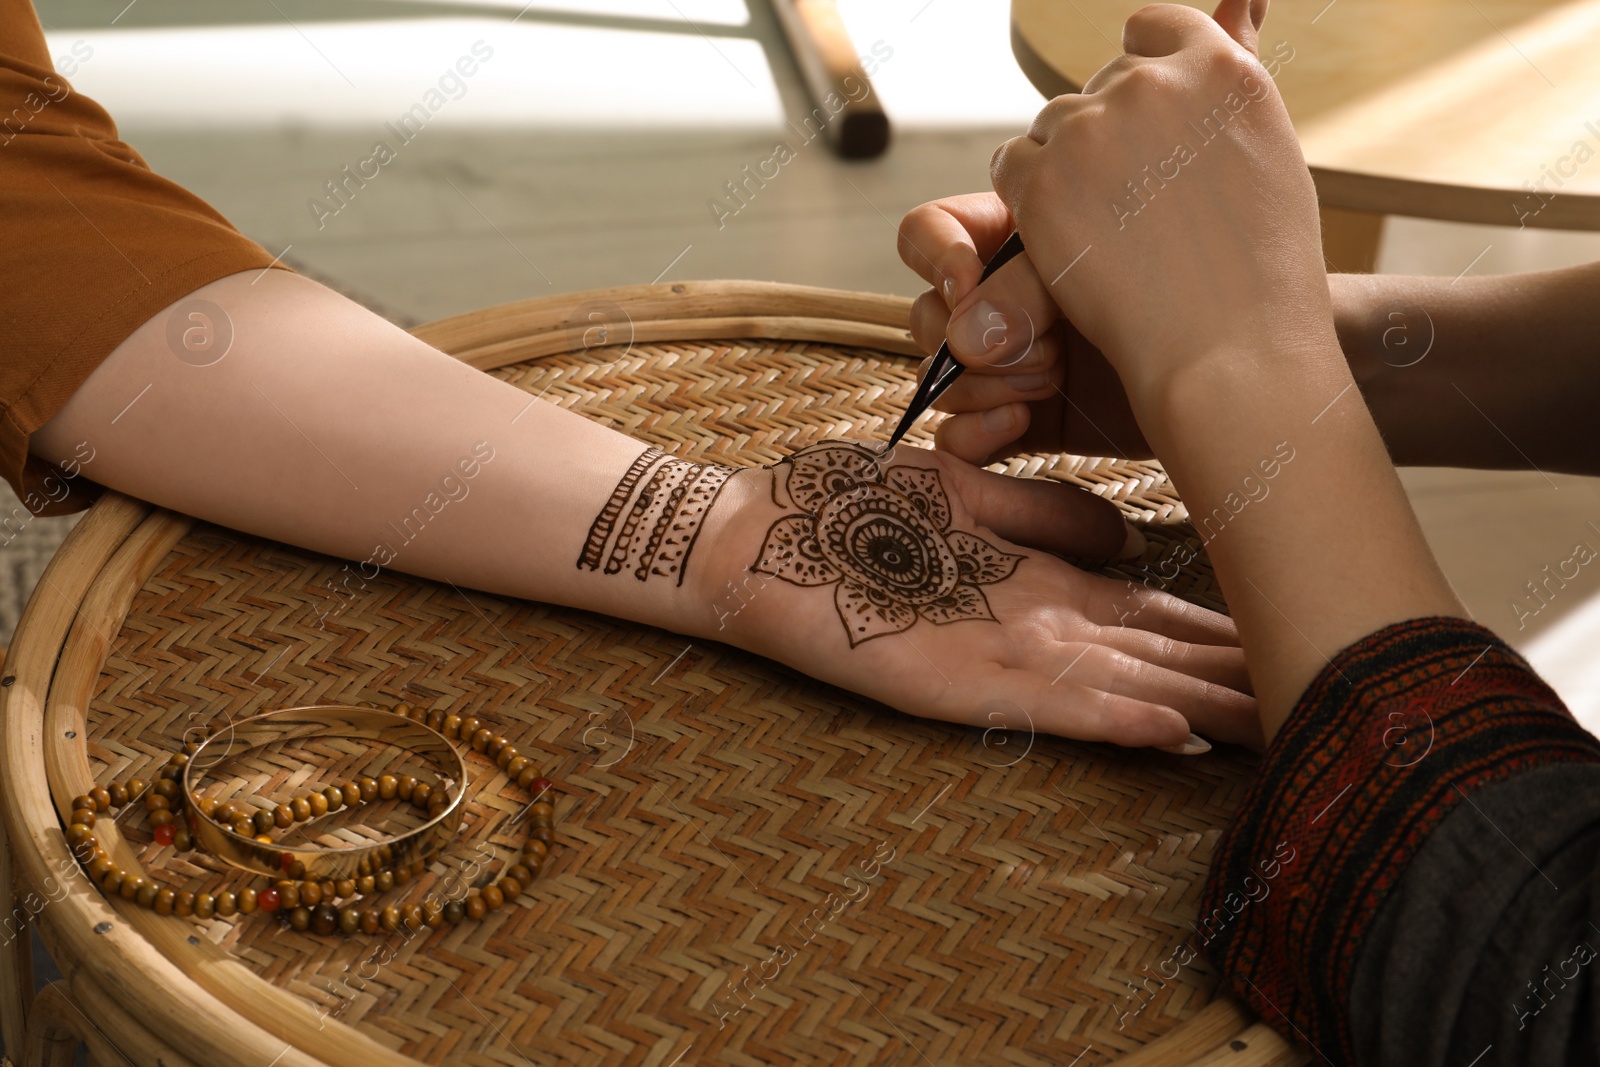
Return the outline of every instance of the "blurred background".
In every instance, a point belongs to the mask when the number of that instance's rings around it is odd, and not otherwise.
[[[819,138],[806,144],[790,125],[812,109],[771,8],[761,0],[474,0],[419,2],[400,0],[35,0],[54,55],[80,57],[73,87],[104,104],[155,170],[207,199],[248,235],[298,269],[405,326],[501,302],[599,287],[687,279],[748,278],[913,295],[923,286],[896,258],[894,229],[905,210],[926,199],[987,188],[987,163],[996,144],[1023,131],[1042,102],[1010,54],[1007,0],[839,0],[857,52],[874,58],[873,87],[894,128],[888,153],[868,162],[841,161]],[[1586,568],[1521,628],[1513,604],[1581,541],[1600,549],[1600,499],[1594,479],[1411,469],[1403,474],[1435,550],[1474,615],[1528,654],[1591,727],[1600,726],[1600,567]],[[1536,269],[1600,259],[1600,236],[1392,218],[1377,269],[1448,276]],[[76,518],[34,520],[0,550],[0,643],[6,642],[43,567]],[[420,102],[429,114],[420,129],[398,130],[399,119]],[[746,166],[764,176],[735,199],[726,184],[744,182]],[[0,485],[0,515],[21,506]],[[772,162],[780,140],[793,148],[792,159]],[[457,73],[460,57],[472,57],[472,75]],[[381,141],[391,158],[369,163]]]

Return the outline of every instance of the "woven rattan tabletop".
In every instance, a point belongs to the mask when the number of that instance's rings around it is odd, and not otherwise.
[[[3,691],[6,824],[21,888],[52,895],[40,927],[101,1038],[133,1062],[198,1063],[920,1063],[1101,1064],[1142,1046],[1202,1009],[1216,984],[1201,957],[1176,966],[1215,841],[1242,795],[1251,760],[1222,750],[1195,759],[952,726],[905,717],[740,651],[579,611],[496,597],[391,572],[349,582],[347,562],[229,531],[107,493],[64,544],[19,626]],[[265,914],[206,919],[165,917],[104,896],[76,871],[60,830],[72,796],[99,782],[153,774],[191,728],[280,707],[365,700],[445,708],[496,723],[559,784],[557,841],[544,872],[520,901],[476,922],[421,933],[327,937],[295,932]],[[417,330],[425,339],[526,390],[679,454],[764,463],[830,434],[885,435],[915,384],[904,300],[746,283],[685,283],[558,297],[495,308]],[[1180,540],[1199,546],[1159,466],[1054,456],[1011,462],[1011,472],[1074,482],[1109,496],[1152,527],[1146,559],[1117,569],[1137,581]],[[401,904],[474,856],[498,855],[526,798],[476,755],[465,832],[421,881],[392,892]],[[205,855],[156,846],[141,819],[122,820],[119,856],[170,889],[256,884]],[[305,768],[265,759],[240,771],[260,791],[291,791]],[[1222,607],[1203,559],[1170,583],[1177,594]]]

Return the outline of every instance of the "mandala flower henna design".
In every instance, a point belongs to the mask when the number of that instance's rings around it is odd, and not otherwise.
[[[803,511],[779,518],[770,528],[752,571],[802,586],[835,585],[835,604],[853,647],[875,637],[905,632],[920,618],[938,625],[967,620],[995,620],[981,587],[1011,576],[1023,556],[1004,552],[977,535],[951,528],[952,513],[937,470],[908,466],[884,468],[877,453],[856,444],[825,443],[799,451],[774,466],[773,503]]]
[[[673,578],[681,586],[685,567],[704,520],[724,484],[734,469],[714,464],[696,464],[674,458],[653,447],[642,452],[624,474],[592,524],[576,566],[613,575],[628,568],[640,582],[654,576]]]

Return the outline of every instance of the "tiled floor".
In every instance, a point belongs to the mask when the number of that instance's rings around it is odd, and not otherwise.
[[[842,8],[860,51],[880,57],[874,84],[896,127],[891,152],[872,163],[841,163],[819,141],[804,145],[784,121],[808,110],[766,5],[733,0],[535,0],[243,0],[223,7],[194,0],[40,0],[53,52],[92,48],[74,84],[106,105],[157,170],[203,195],[266,247],[402,322],[414,323],[509,299],[660,279],[757,278],[912,294],[920,285],[895,257],[892,227],[907,208],[933,196],[984,188],[992,147],[1023,128],[1041,102],[1009,56],[1005,0],[844,0]],[[1404,476],[1434,546],[1474,614],[1530,653],[1578,708],[1600,722],[1600,683],[1587,634],[1600,633],[1600,570],[1585,572],[1521,629],[1512,605],[1545,564],[1565,559],[1600,514],[1593,480],[1413,469]],[[1600,258],[1600,237],[1392,219],[1380,270],[1454,275],[1528,269]],[[7,547],[0,571],[0,634],[7,633],[40,565],[71,520],[39,520]],[[413,139],[401,143],[387,127],[477,45],[491,52]],[[393,142],[397,155],[331,215],[324,184],[372,153],[375,141]],[[796,146],[796,157],[742,203],[728,199],[725,184],[770,155],[779,139]]]

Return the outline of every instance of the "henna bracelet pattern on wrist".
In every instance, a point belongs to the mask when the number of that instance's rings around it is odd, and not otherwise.
[[[880,454],[856,444],[825,443],[802,449],[774,466],[773,503],[805,513],[781,517],[771,526],[751,571],[802,586],[835,585],[835,605],[852,647],[876,637],[908,631],[920,618],[939,625],[966,620],[996,621],[980,586],[1008,578],[1025,556],[1004,552],[977,535],[952,529],[952,512],[937,469],[906,465],[884,468]]]
[[[614,575],[627,569],[641,582],[653,576],[672,578],[681,586],[687,561],[709,510],[734,469],[716,464],[690,463],[651,447],[640,454],[624,474],[590,527],[576,567]]]
[[[285,803],[253,809],[239,799],[218,803],[213,797],[187,797],[181,785],[191,758],[206,744],[190,742],[172,756],[152,784],[138,778],[99,787],[73,799],[65,835],[68,847],[90,878],[107,896],[116,895],[161,914],[202,918],[277,911],[292,929],[322,934],[414,930],[477,919],[515,900],[541,872],[554,837],[553,783],[507,740],[473,716],[461,717],[439,709],[425,710],[403,702],[386,709],[488,756],[508,777],[534,796],[527,810],[531,830],[519,857],[496,883],[469,890],[463,900],[442,900],[432,895],[410,906],[356,906],[352,901],[408,884],[428,867],[426,857],[396,859],[394,849],[380,846],[350,877],[310,878],[303,860],[286,863],[282,877],[265,888],[200,893],[159,888],[151,879],[124,870],[96,841],[94,828],[100,814],[142,800],[157,844],[186,851],[194,847],[202,815],[266,846],[272,845],[271,832],[345,808],[398,798],[433,817],[459,800],[410,775],[357,776],[343,783],[297,795]],[[379,710],[366,701],[358,707]]]

